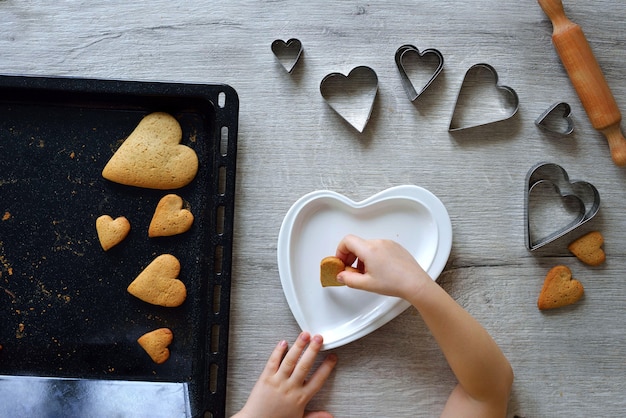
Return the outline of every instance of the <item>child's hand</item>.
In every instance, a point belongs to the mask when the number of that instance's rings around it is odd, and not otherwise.
[[[313,412],[305,413],[305,407],[312,398],[321,388],[329,376],[337,361],[337,357],[333,354],[329,354],[307,381],[308,375],[323,344],[323,339],[319,334],[311,337],[309,333],[303,331],[289,351],[287,341],[281,341],[273,351],[259,379],[255,385],[244,407],[235,417],[242,418],[332,418],[332,415],[326,412]]]
[[[425,280],[431,281],[427,274],[411,254],[399,244],[390,240],[365,240],[351,234],[342,239],[337,248],[336,256],[343,260],[346,265],[352,265],[358,258],[358,269],[364,273],[343,271],[336,277],[347,286],[381,294],[407,299],[417,291],[421,283]]]

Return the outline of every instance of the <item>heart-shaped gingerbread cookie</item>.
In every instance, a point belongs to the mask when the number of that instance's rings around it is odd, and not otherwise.
[[[547,274],[541,291],[538,300],[537,305],[540,310],[552,309],[570,305],[578,301],[584,295],[584,287],[580,282],[572,277],[571,271],[567,266],[559,265],[552,268]]]
[[[149,237],[170,236],[180,234],[189,230],[194,220],[193,214],[187,209],[183,209],[183,199],[179,196],[175,194],[168,194],[161,199],[157,205],[152,219],[149,226],[148,233]]]
[[[150,304],[168,307],[173,307],[180,306],[186,299],[187,293],[185,284],[177,278],[180,272],[180,263],[177,258],[170,254],[162,254],[153,260],[135,279],[127,288],[128,292],[138,298]]]
[[[123,241],[129,233],[131,227],[129,221],[124,216],[114,219],[108,215],[102,215],[96,219],[96,230],[101,245],[104,251],[106,251]]]
[[[606,258],[605,253],[601,247],[604,243],[604,239],[601,233],[597,231],[593,231],[577,239],[570,244],[568,248],[576,257],[584,263],[593,266],[597,266],[603,263]]]
[[[161,364],[168,360],[170,353],[169,346],[173,340],[173,334],[171,330],[167,328],[159,328],[143,335],[137,339],[138,344],[142,347],[155,363]]]
[[[102,172],[103,177],[111,181],[125,185],[162,190],[180,188],[188,184],[195,178],[198,168],[198,159],[194,150],[180,143],[182,139],[182,130],[177,120],[169,114],[161,112],[157,112],[145,116],[131,134],[122,144],[107,163]]]

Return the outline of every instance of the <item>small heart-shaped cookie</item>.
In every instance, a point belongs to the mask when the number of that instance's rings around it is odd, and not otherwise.
[[[182,130],[177,120],[169,114],[161,112],[157,112],[148,115],[143,118],[135,129],[122,144],[107,163],[102,172],[103,177],[111,181],[125,185],[162,190],[179,188],[188,184],[195,178],[198,168],[198,159],[194,150],[180,143],[182,139]]]
[[[114,219],[108,215],[102,215],[96,219],[96,229],[99,241],[104,251],[106,251],[123,241],[129,233],[131,227],[129,221],[124,216]]]
[[[171,330],[167,328],[159,328],[143,335],[137,339],[138,344],[142,347],[155,363],[161,364],[168,360],[170,353],[169,346],[173,339],[173,334]]]
[[[602,264],[606,258],[604,251],[601,247],[604,243],[604,239],[601,233],[596,231],[593,231],[577,239],[570,244],[568,248],[576,257],[584,263],[592,266],[596,266]]]
[[[175,194],[168,194],[161,199],[156,207],[155,212],[149,226],[148,233],[149,237],[170,236],[183,233],[189,230],[194,220],[193,214],[188,210],[183,208],[183,199],[179,196]]]
[[[346,266],[341,259],[335,256],[329,256],[322,259],[320,263],[320,280],[323,287],[336,286],[344,286],[345,284],[339,282],[336,278],[339,273],[343,271],[357,272],[361,273],[360,270],[351,266]]]
[[[540,310],[544,310],[562,307],[576,302],[584,295],[584,289],[582,284],[577,280],[572,277],[572,273],[567,266],[559,265],[552,268],[547,274],[541,291],[538,300],[537,305]]]
[[[323,287],[334,286],[343,286],[344,284],[337,281],[336,278],[338,274],[346,268],[346,267],[342,260],[337,257],[333,256],[329,256],[322,259],[320,263],[320,280]]]
[[[177,278],[180,271],[180,263],[177,258],[169,254],[162,254],[153,260],[135,279],[128,287],[127,291],[131,294],[144,301],[151,304],[167,307],[175,307],[180,305],[185,301],[187,293],[185,284]]]

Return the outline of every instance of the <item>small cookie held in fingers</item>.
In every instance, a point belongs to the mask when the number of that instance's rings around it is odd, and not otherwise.
[[[131,228],[130,223],[126,218],[122,216],[115,219],[108,215],[102,215],[96,219],[96,229],[99,241],[104,251],[107,251],[124,240],[130,231]]]
[[[547,274],[538,299],[537,305],[540,310],[544,310],[557,308],[573,304],[579,300],[584,295],[584,289],[582,284],[577,280],[572,277],[571,271],[568,267],[561,265],[557,265],[550,270]]]
[[[338,286],[345,286],[345,284],[338,282],[336,278],[339,273],[345,270],[346,271],[362,273],[361,271],[354,267],[345,265],[342,260],[335,256],[330,256],[322,259],[320,266],[320,280],[323,287]]]
[[[183,208],[183,199],[179,196],[175,194],[168,194],[162,198],[158,203],[148,229],[148,233],[149,237],[171,236],[184,233],[190,229],[194,220],[193,214],[187,209]]]
[[[137,341],[155,363],[161,364],[168,360],[170,356],[169,346],[173,340],[173,334],[171,330],[167,328],[159,328],[143,335],[137,339]]]
[[[604,243],[604,239],[601,233],[596,231],[593,231],[573,241],[568,247],[571,253],[584,263],[591,266],[597,266],[603,263],[606,258],[605,253],[601,247]]]
[[[322,259],[320,263],[320,280],[323,287],[336,286],[344,286],[344,284],[337,281],[336,277],[340,272],[344,271],[346,267],[342,260],[337,257],[333,256],[329,256]]]

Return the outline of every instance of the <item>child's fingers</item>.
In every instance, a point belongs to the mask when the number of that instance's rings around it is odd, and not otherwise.
[[[302,332],[282,360],[278,371],[288,378],[293,372],[303,351],[309,343],[311,337],[308,332]]]
[[[276,346],[272,352],[266,364],[265,370],[267,373],[274,374],[278,371],[279,367],[288,348],[288,344],[285,340],[281,340]]]
[[[329,354],[324,360],[313,374],[310,379],[306,382],[305,387],[307,390],[310,397],[313,397],[322,387],[328,378],[337,363],[337,356],[334,354]]]
[[[323,339],[321,335],[315,335],[310,340],[309,344],[296,365],[291,378],[299,384],[303,384],[310,371],[323,344]]]
[[[367,279],[366,275],[362,273],[349,271],[346,270],[341,272],[337,275],[337,279],[339,282],[344,284],[351,288],[355,288],[360,289],[367,290]]]
[[[352,265],[357,258],[360,249],[361,249],[364,242],[362,238],[352,235],[346,235],[340,242],[336,250],[336,256],[341,259],[345,265]]]

